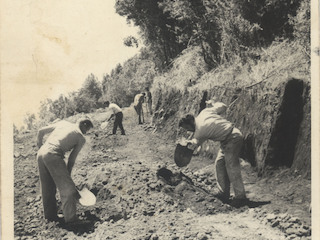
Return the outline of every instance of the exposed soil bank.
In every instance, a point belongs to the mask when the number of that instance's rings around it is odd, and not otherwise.
[[[215,87],[207,90],[208,94],[208,99],[215,97],[220,101],[230,105],[225,117],[235,124],[235,126],[241,130],[245,138],[245,142],[242,157],[254,166],[260,174],[269,169],[274,169],[280,167],[289,167],[293,172],[297,172],[305,177],[310,178],[311,172],[311,122],[310,93],[310,83],[297,79],[289,79],[288,81],[272,88],[263,83],[249,87],[244,88],[234,87],[236,88]],[[174,139],[181,134],[178,130],[178,122],[181,117],[189,112],[197,115],[203,95],[199,90],[193,90],[189,92],[186,88],[184,92],[172,89],[161,89],[154,95],[158,96],[155,103],[155,116],[154,121],[159,129],[167,136]],[[201,152],[214,157],[217,150],[214,144],[208,142]]]

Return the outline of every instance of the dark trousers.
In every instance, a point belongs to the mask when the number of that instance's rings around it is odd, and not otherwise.
[[[142,120],[141,116],[143,115],[142,104],[138,104],[140,105],[134,106],[134,108],[135,110],[138,115],[138,123],[141,124],[142,124]]]
[[[115,114],[115,117],[113,129],[113,134],[116,134],[116,132],[119,125],[120,131],[121,129],[121,134],[123,134],[124,136],[125,132],[122,124],[123,117],[123,113],[121,112],[119,112]]]

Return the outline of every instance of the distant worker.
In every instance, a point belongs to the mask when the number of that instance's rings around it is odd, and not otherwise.
[[[194,132],[193,138],[187,141],[188,148],[194,150],[206,140],[220,141],[220,149],[216,158],[215,165],[218,190],[219,190],[216,196],[223,201],[228,202],[230,197],[230,182],[233,188],[235,196],[231,203],[233,206],[238,207],[245,205],[247,201],[246,195],[242,178],[240,165],[239,156],[243,142],[243,137],[239,129],[235,128],[232,123],[222,117],[219,113],[225,111],[226,107],[223,103],[219,103],[220,107],[205,108],[196,118],[193,115],[189,114],[179,121],[179,126],[189,131]]]
[[[38,131],[37,142],[39,149],[37,156],[39,171],[44,214],[45,219],[52,221],[60,221],[57,215],[56,192],[56,187],[59,190],[64,218],[66,224],[74,224],[81,223],[76,215],[76,204],[80,198],[80,196],[74,183],[71,177],[71,172],[78,154],[82,148],[86,141],[84,136],[93,126],[92,122],[87,119],[83,119],[74,124],[66,121],[61,121],[51,125],[42,128]],[[65,153],[71,151],[67,163],[64,162]],[[47,133],[51,133],[44,144],[43,143],[43,138]]]
[[[207,104],[206,104],[208,92],[206,91],[204,91],[203,96],[199,105],[200,105],[199,112],[199,113],[204,109],[206,108]]]
[[[143,123],[144,122],[144,118],[142,105],[144,101],[145,93],[139,93],[141,94],[137,94],[134,98],[134,108],[136,112],[138,115],[138,123],[141,124]],[[142,121],[143,118],[143,122]]]
[[[146,99],[147,111],[151,116],[153,112],[152,111],[152,96],[151,92],[150,92],[148,87],[145,88],[146,92],[146,97],[145,95]]]
[[[123,127],[122,120],[123,122],[123,115],[122,110],[118,105],[114,103],[109,103],[111,102],[107,101],[103,104],[113,112],[108,120],[108,121],[114,116],[115,116],[113,128],[113,132],[112,132],[115,136],[118,126],[119,126],[122,135],[125,135],[125,131]]]

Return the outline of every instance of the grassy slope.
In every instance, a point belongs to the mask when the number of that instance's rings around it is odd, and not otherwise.
[[[209,89],[215,86],[244,87],[248,87],[253,85],[262,81],[271,87],[275,87],[280,83],[287,80],[288,77],[292,77],[301,78],[310,82],[310,57],[305,52],[304,48],[295,42],[284,41],[282,42],[276,42],[266,49],[262,48],[252,53],[247,53],[248,56],[236,57],[232,63],[223,64],[216,68],[208,72],[207,67],[200,54],[200,48],[194,47],[187,49],[174,61],[172,69],[168,72],[156,78],[153,84],[153,88],[168,86],[182,90],[189,89],[187,90],[197,89],[201,91]]]

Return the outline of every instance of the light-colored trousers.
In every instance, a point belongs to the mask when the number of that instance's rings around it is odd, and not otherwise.
[[[215,161],[216,176],[218,185],[219,191],[227,197],[230,197],[230,182],[234,190],[235,198],[241,199],[246,197],[244,186],[241,174],[241,169],[240,165],[239,156],[243,143],[243,137],[239,129],[234,128],[232,132],[225,141],[221,142],[221,146]]]
[[[142,122],[142,118],[144,122],[144,120],[143,111],[142,104],[142,103],[135,106],[134,107],[135,110],[138,115],[138,121],[140,125]]]
[[[65,222],[71,222],[77,220],[76,211],[76,205],[80,196],[72,179],[65,163],[62,157],[56,154],[48,153],[47,148],[40,148],[37,156],[39,171],[42,197],[44,213],[45,218],[49,220],[53,220],[57,218],[56,190],[58,188],[62,204],[62,209],[64,216]]]
[[[147,109],[149,114],[152,115],[153,114],[152,109],[152,101],[150,101],[146,103],[147,105]]]

